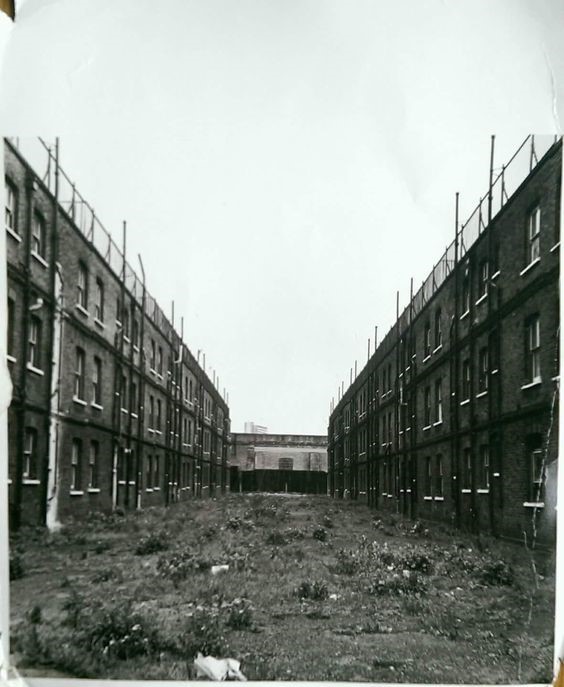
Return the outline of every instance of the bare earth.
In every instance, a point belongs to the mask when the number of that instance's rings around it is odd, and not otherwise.
[[[11,541],[11,598],[13,659],[23,674],[132,679],[193,679],[193,660],[198,652],[237,659],[249,680],[313,680],[433,683],[538,683],[551,681],[554,614],[554,554],[537,550],[533,556],[524,546],[461,533],[444,526],[403,520],[351,502],[333,501],[327,497],[235,494],[220,498],[176,504],[165,510],[157,509],[76,522],[55,535],[41,530],[22,531]],[[213,565],[230,565],[228,570],[212,574]]]

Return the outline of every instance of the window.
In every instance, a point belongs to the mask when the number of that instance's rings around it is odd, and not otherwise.
[[[436,457],[436,481],[435,498],[440,497],[441,499],[444,495],[443,490],[443,462],[442,455],[439,453]]]
[[[99,447],[99,443],[93,440],[90,444],[89,463],[89,470],[88,487],[92,489],[98,488],[98,465]]]
[[[129,340],[130,332],[130,328],[129,311],[126,305],[124,305],[123,312],[123,322],[122,320],[123,328],[123,334],[125,338]]]
[[[150,362],[150,366],[151,370],[155,370],[156,362],[156,345],[154,340],[151,340]]]
[[[45,257],[45,221],[43,217],[39,212],[35,212],[33,216],[32,226],[31,247],[31,252],[43,258]]]
[[[385,443],[387,439],[387,427],[386,423],[387,419],[385,414],[383,414],[382,419],[382,435],[383,443]]]
[[[122,411],[127,409],[127,393],[128,381],[126,375],[122,375],[121,381],[120,394],[120,402]]]
[[[37,453],[37,432],[35,428],[31,428],[27,427],[25,431],[24,456],[23,475],[23,480],[35,480],[38,478]]]
[[[131,381],[130,394],[130,408],[132,413],[137,413],[137,386],[135,381]]]
[[[193,382],[191,378],[189,381],[189,400],[192,401],[193,399]]]
[[[158,347],[157,369],[157,373],[162,376],[163,370],[163,350],[161,346]]]
[[[134,346],[138,348],[139,346],[139,323],[138,319],[134,318],[132,324],[132,341]]]
[[[479,357],[478,364],[479,362],[478,386],[478,392],[482,393],[488,390],[488,369],[489,365],[488,358],[488,351],[487,347],[482,347],[479,352]]]
[[[424,356],[426,357],[431,354],[431,326],[429,322],[426,322],[424,330]]]
[[[442,379],[440,378],[435,381],[435,422],[438,423],[442,422],[443,418],[442,407]]]
[[[462,313],[464,314],[468,312],[470,308],[470,276],[469,267],[467,263],[464,268],[464,275],[462,285],[462,300],[461,304],[462,308]]]
[[[392,417],[392,413],[391,410],[388,414],[388,443],[392,444],[393,424]]]
[[[154,428],[155,424],[154,425],[155,417],[155,412],[154,397],[151,395],[149,398],[149,414],[148,427],[150,428]]]
[[[489,479],[489,468],[490,464],[489,449],[489,445],[480,445],[480,487],[483,489],[489,489],[490,484]]]
[[[472,486],[472,478],[473,474],[472,463],[471,449],[467,446],[463,451],[463,465],[462,467],[463,471],[462,488],[465,489],[470,490]]]
[[[427,427],[431,425],[431,389],[428,385],[424,392],[424,426]]]
[[[15,299],[10,297],[9,296],[7,303],[8,308],[7,317],[7,354],[14,357],[15,349]]]
[[[478,296],[480,297],[485,296],[487,292],[488,281],[489,277],[489,264],[487,260],[484,260],[480,262],[479,273]]]
[[[531,476],[531,484],[532,490],[531,497],[532,501],[537,503],[544,501],[544,486],[545,478],[544,455],[541,447],[531,450],[530,454]]]
[[[151,489],[153,485],[153,462],[152,455],[148,454],[145,458],[146,463],[146,485],[145,485],[147,489]]]
[[[17,233],[17,192],[15,186],[7,179],[5,179],[5,228],[12,232]]]
[[[122,307],[121,298],[119,295],[116,300],[116,322],[121,325],[122,315]]]
[[[435,316],[435,348],[439,348],[442,344],[442,334],[441,313],[441,309],[437,309]]]
[[[425,460],[425,496],[432,496],[432,476],[433,478],[432,469],[432,460],[429,455]]]
[[[88,283],[88,271],[86,265],[80,260],[78,267],[77,292],[77,304],[83,308],[87,310],[88,295],[87,291]]]
[[[210,449],[210,435],[209,430],[204,430],[203,439],[203,449],[204,453],[209,453]]]
[[[292,457],[282,457],[280,458],[279,459],[279,464],[278,466],[279,470],[293,470],[293,468],[294,462]]]
[[[540,354],[540,321],[538,315],[534,315],[527,320],[526,325],[526,349],[525,356],[527,381],[531,383],[541,381]]]
[[[157,399],[157,410],[156,425],[156,429],[157,431],[161,431],[162,416],[162,404],[161,399]]]
[[[469,359],[465,359],[462,364],[462,399],[465,400],[469,399],[470,395],[470,380],[470,363]]]
[[[391,393],[392,387],[392,369],[391,362],[388,366],[388,391],[390,391]]]
[[[95,312],[95,317],[99,322],[103,322],[104,318],[104,284],[100,278],[96,278],[96,289]]]
[[[540,233],[541,225],[540,220],[541,216],[540,207],[536,206],[529,214],[527,224],[527,263],[530,264],[534,261],[540,258]]]
[[[70,487],[71,491],[79,491],[81,487],[81,471],[82,449],[82,443],[80,439],[73,439],[72,445],[71,464],[71,483]]]
[[[153,489],[160,489],[160,457],[157,453],[153,457]]]
[[[74,398],[82,400],[84,399],[85,364],[85,353],[83,349],[77,347],[75,355],[74,389]]]
[[[93,393],[92,402],[97,405],[101,405],[102,403],[101,395],[102,381],[102,360],[98,357],[94,357],[93,374],[92,383],[92,387]]]
[[[41,369],[41,345],[42,323],[38,317],[32,315],[30,318],[28,340],[28,364],[35,369]]]

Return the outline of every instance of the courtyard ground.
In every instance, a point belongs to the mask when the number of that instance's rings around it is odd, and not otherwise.
[[[248,680],[308,680],[437,683],[538,683],[551,681],[554,614],[554,554],[537,550],[533,555],[524,546],[466,534],[441,525],[404,520],[354,503],[309,496],[235,494],[220,498],[175,504],[169,508],[93,517],[50,534],[41,529],[23,530],[11,540],[11,604],[13,657],[22,674],[133,679],[193,679],[193,660],[197,652],[238,659]],[[230,569],[216,572],[215,565],[228,565]]]

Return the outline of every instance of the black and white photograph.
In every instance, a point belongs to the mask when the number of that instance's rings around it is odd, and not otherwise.
[[[0,676],[39,686],[44,677],[68,686],[82,679],[145,681],[254,681],[449,684],[549,684],[556,680],[564,645],[558,503],[564,489],[559,475],[560,263],[563,158],[560,119],[564,94],[564,10],[555,0],[498,2],[291,0],[122,0],[25,0],[0,11],[0,110],[5,218],[0,259],[5,308],[0,309],[1,486]]]

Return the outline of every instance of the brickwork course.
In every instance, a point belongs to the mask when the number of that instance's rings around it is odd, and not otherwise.
[[[10,524],[13,528],[25,523],[56,526],[71,517],[82,517],[92,511],[102,512],[167,504],[190,497],[220,494],[229,489],[227,461],[230,436],[229,408],[221,394],[175,328],[149,294],[116,245],[57,164],[55,149],[38,140],[34,143],[46,162],[45,169],[35,170],[12,140],[4,139],[8,317],[7,357],[13,390],[8,420]]]
[[[442,521],[462,528],[517,540],[553,542],[555,537],[556,478],[558,455],[559,330],[560,313],[559,292],[562,156],[562,140],[529,136],[499,175],[492,175],[491,189],[465,224],[457,220],[456,238],[413,297],[356,378],[332,403],[328,429],[329,489],[333,497],[362,500],[375,507],[410,517]],[[510,174],[519,164],[524,170],[519,177]]]

